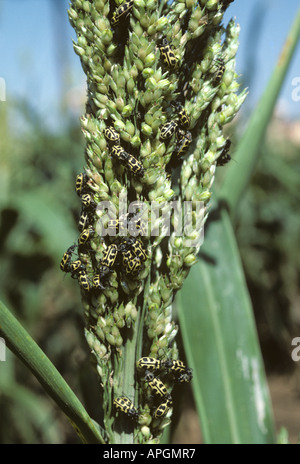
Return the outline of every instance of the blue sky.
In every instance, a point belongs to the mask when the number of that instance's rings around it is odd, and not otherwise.
[[[4,78],[6,85],[6,100],[17,101],[28,97],[32,105],[39,113],[46,123],[53,124],[53,117],[63,94],[72,95],[74,117],[79,117],[84,108],[84,101],[76,101],[76,94],[80,95],[79,89],[84,86],[85,78],[78,56],[73,52],[72,39],[76,37],[67,17],[68,0],[0,0],[0,27],[1,59],[0,78]],[[225,26],[231,17],[235,17],[241,27],[240,40],[236,69],[238,73],[247,77],[251,68],[251,79],[248,83],[249,89],[248,105],[253,106],[261,95],[276,63],[287,34],[299,7],[299,0],[235,0],[227,10],[223,22]],[[280,105],[287,117],[300,118],[300,101],[293,101],[293,79],[299,77],[300,85],[300,44],[299,44],[280,96]]]

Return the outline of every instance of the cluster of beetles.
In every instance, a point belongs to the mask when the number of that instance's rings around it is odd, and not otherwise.
[[[192,369],[185,366],[183,362],[179,360],[168,360],[164,361],[150,357],[141,357],[137,363],[137,370],[144,373],[144,380],[148,385],[153,395],[153,419],[159,419],[165,417],[173,404],[171,396],[165,384],[159,377],[164,376],[178,382],[190,382],[192,379]],[[173,106],[178,117],[166,122],[161,128],[160,133],[160,141],[171,139],[174,134],[176,138],[174,154],[177,160],[180,160],[186,153],[192,141],[192,135],[189,129],[190,123],[190,119],[184,107],[177,101]],[[112,127],[108,127],[105,131],[105,137],[112,144],[111,155],[121,163],[131,174],[142,177],[144,174],[144,169],[142,163],[124,150],[120,144],[120,136]],[[131,400],[125,396],[114,398],[114,404],[115,408],[134,420],[138,419],[140,413]],[[177,67],[178,61],[171,46],[165,37],[159,42],[160,55],[165,66],[172,69]],[[121,18],[128,14],[133,6],[133,0],[128,0],[121,4],[114,12],[112,16],[111,23],[114,27],[117,25]],[[217,166],[223,166],[231,159],[229,152],[231,141],[227,139],[225,146],[217,161]],[[221,58],[217,60],[218,64],[218,68],[213,77],[214,86],[219,84],[225,71],[225,61]]]
[[[180,103],[175,103],[175,108],[178,113],[178,117],[174,120],[169,121],[162,126],[161,130],[160,139],[163,140],[170,139],[175,133],[177,139],[174,154],[179,161],[184,156],[192,141],[192,133],[188,130],[190,123],[190,119],[186,111]],[[142,164],[131,155],[126,152],[119,146],[113,148],[112,155],[120,161],[133,174],[143,177],[144,171]],[[168,40],[165,37],[160,40],[158,45],[161,58],[165,66],[170,69],[175,69],[178,64],[178,60]],[[111,23],[114,28],[122,19],[128,16],[133,6],[133,0],[126,0],[118,7],[114,11],[111,19]],[[214,72],[212,80],[214,85],[220,84],[225,70],[225,62],[221,56],[215,60],[218,66],[216,72]],[[228,139],[222,152],[217,161],[217,166],[224,166],[230,159],[229,151],[231,142]],[[232,0],[223,0],[223,7],[227,7]]]
[[[75,190],[81,201],[82,207],[78,227],[80,233],[78,242],[69,247],[63,256],[60,265],[61,270],[71,274],[71,278],[76,278],[82,290],[86,292],[98,292],[103,290],[107,287],[110,274],[116,269],[121,269],[125,276],[134,279],[139,275],[147,258],[147,252],[140,237],[133,236],[127,237],[118,237],[116,241],[108,245],[104,252],[100,263],[93,266],[96,270],[91,279],[88,275],[86,267],[79,257],[80,253],[90,252],[89,241],[96,234],[92,224],[96,206],[91,190],[88,184],[88,176],[84,173],[79,173],[76,178]],[[153,418],[159,419],[165,416],[172,406],[172,398],[166,386],[160,377],[177,382],[190,382],[192,378],[192,369],[185,366],[182,361],[168,359],[164,361],[151,357],[142,357],[137,361],[137,371],[144,374],[144,380],[150,389],[153,400]],[[162,141],[170,139],[175,134],[176,142],[174,154],[179,161],[184,156],[192,141],[192,135],[189,130],[190,124],[190,119],[184,107],[177,102],[172,104],[177,116],[163,125],[160,131],[160,137]],[[129,174],[140,178],[144,176],[144,168],[142,163],[122,147],[119,134],[111,125],[105,129],[104,134],[109,146],[112,158],[122,165]],[[129,220],[136,230],[140,230],[140,236],[143,234],[141,221],[135,219],[134,215],[127,214],[116,220],[110,220],[107,227],[114,235],[127,225]],[[166,38],[162,38],[158,45],[162,61],[169,69],[176,68],[178,64],[178,60],[171,46]],[[141,414],[131,400],[125,396],[114,398],[114,407],[136,421]],[[117,26],[120,20],[128,15],[133,6],[133,0],[127,0],[114,10],[111,20],[112,27]],[[215,86],[220,83],[225,71],[225,64],[223,58],[217,58],[218,67],[212,78]],[[229,154],[231,142],[228,138],[221,154],[217,160],[217,166],[224,166],[231,158]]]
[[[125,276],[134,280],[141,271],[148,256],[140,236],[120,237],[115,242],[108,245],[103,254],[100,264],[95,266],[96,270],[92,278],[88,277],[86,267],[77,255],[76,259],[72,259],[77,247],[77,253],[86,253],[90,251],[89,241],[94,236],[95,231],[91,223],[92,222],[96,205],[87,182],[88,177],[85,173],[81,173],[76,176],[75,190],[81,200],[82,207],[78,227],[80,233],[78,242],[69,247],[63,256],[60,265],[61,270],[66,273],[70,273],[72,278],[77,278],[79,284],[82,290],[86,292],[98,292],[107,288],[110,274],[117,269],[121,269]],[[111,235],[118,233],[120,229],[125,228],[128,224],[141,234],[143,234],[141,218],[135,219],[134,214],[127,214],[117,219],[109,220],[107,226],[108,231],[111,231]],[[115,131],[111,128],[107,128],[106,133],[111,135]],[[114,149],[119,145],[114,145]]]
[[[165,416],[173,405],[172,398],[166,386],[159,376],[163,375],[170,379],[181,383],[186,382],[190,382],[192,379],[192,369],[185,366],[183,362],[179,360],[172,360],[168,359],[164,361],[151,357],[142,357],[137,362],[137,368],[139,372],[144,374],[144,380],[148,385],[153,396],[153,412],[152,417],[155,419],[160,419]],[[123,396],[114,399],[114,404],[117,410],[121,411],[129,417],[135,420],[137,420],[140,414],[139,410],[134,405],[128,397]]]

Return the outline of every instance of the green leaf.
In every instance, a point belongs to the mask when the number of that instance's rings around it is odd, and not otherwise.
[[[71,213],[67,208],[58,201],[58,197],[55,198],[52,194],[45,189],[38,188],[33,191],[25,192],[17,198],[14,199],[13,203],[22,216],[24,223],[28,222],[35,225],[43,238],[44,245],[50,254],[59,259],[67,247],[76,239],[77,231],[76,231]]]
[[[242,137],[234,154],[235,163],[231,163],[228,169],[221,189],[218,195],[228,206],[231,212],[235,215],[237,206],[241,197],[248,185],[257,161],[260,146],[263,140],[267,126],[270,120],[290,63],[299,40],[300,34],[300,10],[299,10],[288,35],[276,66],[264,93],[250,119],[245,132]]]
[[[0,302],[0,334],[4,339],[7,345],[17,356],[33,373],[47,392],[54,400],[69,419],[73,427],[84,442],[91,443],[105,443],[99,425],[91,419],[83,406],[77,397],[45,354],[1,301]]]
[[[210,213],[210,220],[206,228],[205,240],[200,252],[200,260],[192,269],[177,299],[179,320],[188,363],[193,370],[192,386],[197,409],[199,414],[203,435],[205,443],[232,444],[275,443],[272,412],[267,384],[250,300],[244,277],[234,233],[228,214],[225,210],[219,212],[215,210]]]
[[[59,443],[61,439],[56,420],[56,411],[50,408],[49,405],[45,398],[37,397],[36,393],[14,382],[10,387],[2,391],[14,406],[11,411],[11,415],[15,418],[14,422],[17,428],[23,436],[26,443],[37,443],[37,428],[39,435],[43,437],[44,442],[51,444]]]

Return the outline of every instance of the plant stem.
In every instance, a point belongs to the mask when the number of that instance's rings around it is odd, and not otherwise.
[[[120,355],[115,357],[115,361],[118,366],[118,386],[115,392],[116,396],[128,396],[134,403],[135,391],[136,393],[135,382],[136,350],[136,343],[140,318],[138,314],[138,318],[132,328],[130,336],[128,337]],[[120,414],[119,421],[115,424],[113,442],[117,444],[133,444],[133,437],[132,428],[126,416]]]

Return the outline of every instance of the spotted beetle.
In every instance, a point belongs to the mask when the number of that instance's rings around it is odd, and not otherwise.
[[[87,194],[87,193],[80,196],[82,204],[86,210],[94,210],[96,206],[96,204],[91,194]]]
[[[142,245],[141,240],[135,237],[127,237],[125,238],[124,238],[119,248],[121,252],[125,252],[129,250],[132,250],[135,256],[136,256],[143,262],[147,260],[147,253],[145,249],[144,249]]]
[[[76,176],[75,189],[76,192],[78,196],[82,195],[87,189],[87,181],[88,177],[86,173],[81,173]]]
[[[81,247],[86,245],[89,240],[94,234],[95,231],[94,230],[90,225],[89,227],[83,230],[80,235],[78,241],[78,245]]]
[[[163,362],[163,367],[167,369],[170,374],[172,374],[173,378],[177,381],[181,383],[186,382],[190,382],[192,379],[192,369],[185,366],[185,364],[180,360],[168,360]]]
[[[123,263],[125,270],[126,275],[130,277],[136,277],[141,270],[142,268],[142,263],[140,259],[136,256],[133,253],[130,249],[127,250],[122,252],[123,262]]]
[[[175,134],[176,130],[178,127],[178,122],[174,120],[170,121],[169,121],[162,126],[161,129],[160,135],[160,139],[163,140],[170,138]]]
[[[125,168],[126,169],[130,171],[133,175],[137,175],[142,177],[144,175],[144,171],[143,164],[132,155],[128,153],[119,145],[114,145],[112,148],[111,152],[112,156],[113,156],[121,162]]]
[[[89,279],[86,272],[84,271],[80,271],[78,275],[78,282],[80,286],[84,291],[88,292],[91,290],[91,286],[89,280]]]
[[[192,370],[188,368],[187,367],[186,371],[181,374],[177,376],[175,376],[175,380],[180,383],[187,383],[191,382],[192,378]]]
[[[122,260],[125,267],[127,266],[128,262],[134,258],[134,255],[130,249],[126,248],[127,249],[122,248]]]
[[[122,397],[118,397],[114,399],[113,403],[117,410],[121,411],[126,414],[126,415],[132,419],[137,420],[139,416],[139,412],[138,411],[135,407],[130,399],[124,396]]]
[[[133,6],[133,0],[128,0],[120,5],[114,12],[111,19],[111,24],[114,26],[119,22],[122,17],[126,15],[130,11]]]
[[[79,220],[78,225],[78,230],[81,232],[89,226],[90,218],[88,212],[82,210]]]
[[[213,78],[213,83],[216,85],[218,85],[221,81],[226,68],[225,67],[225,63],[223,59],[224,58],[219,58],[215,60],[217,62],[218,66],[218,68],[216,72],[214,73]]]
[[[130,172],[134,175],[137,175],[143,178],[144,172],[143,164],[132,155],[128,153],[128,157],[126,166]]]
[[[159,360],[155,358],[151,357],[141,357],[137,362],[137,368],[140,370],[144,370],[155,371],[160,370],[162,366],[162,362]]]
[[[186,129],[189,127],[190,123],[190,119],[186,111],[182,106],[179,110],[178,115],[181,128],[182,127]]]
[[[159,405],[155,411],[154,410],[153,416],[155,419],[159,419],[165,416],[167,416],[166,415],[170,409],[172,407],[173,403],[171,398],[166,398],[166,399],[163,403]]]
[[[104,130],[104,134],[107,139],[112,142],[113,142],[118,145],[120,141],[120,136],[118,132],[111,126],[109,126]]]
[[[175,109],[177,111],[178,117],[178,122],[179,126],[183,129],[188,129],[190,125],[190,118],[187,113],[187,112],[181,103],[177,102],[171,104]]]
[[[192,141],[192,135],[190,131],[184,131],[180,129],[177,132],[178,141],[176,145],[175,150],[176,155],[180,158],[180,157],[184,156],[190,145]]]
[[[82,263],[80,259],[76,259],[78,260],[73,261],[70,263],[70,267],[71,277],[73,278],[77,277],[78,274],[86,269],[84,264]]]
[[[64,272],[70,272],[70,262],[72,258],[72,254],[73,254],[76,247],[76,244],[70,246],[64,254],[61,261],[60,265],[60,269]]]
[[[146,261],[148,257],[147,255],[147,251],[144,249],[140,240],[136,238],[132,246],[132,249],[134,253],[140,260],[142,262]]]
[[[126,263],[125,267],[125,271],[127,275],[134,277],[140,272],[142,268],[142,264],[140,260],[137,256],[131,256]],[[124,258],[123,261],[124,263]]]
[[[100,273],[96,273],[98,274],[94,274],[92,281],[93,288],[94,290],[99,291],[104,290],[106,288],[102,283],[102,281]]]
[[[118,252],[118,247],[116,244],[112,244],[108,246],[108,247],[105,251],[103,257],[101,261],[101,264],[107,266],[108,268],[112,268],[114,265],[115,264]]]
[[[224,146],[223,150],[219,156],[216,163],[218,167],[219,166],[223,166],[227,164],[231,159],[229,152],[231,145],[231,140],[229,139],[227,139]]]
[[[163,367],[164,367],[170,371],[168,372],[177,373],[181,373],[185,372],[187,368],[182,361],[178,360],[168,360],[163,362]]]
[[[129,157],[129,154],[120,146],[122,145],[114,145],[111,150],[111,152],[112,156],[119,160],[122,164],[126,163]]]
[[[151,380],[148,381],[148,384],[152,391],[158,396],[165,398],[170,398],[170,394],[169,394],[165,385],[163,382],[152,374],[152,376]]]
[[[178,61],[167,39],[163,38],[159,47],[162,59],[165,65],[166,65],[171,68],[175,68],[177,65]]]

